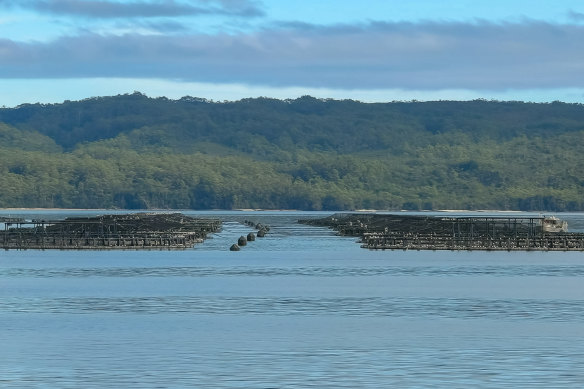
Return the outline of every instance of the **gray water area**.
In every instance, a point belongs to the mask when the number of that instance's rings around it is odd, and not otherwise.
[[[224,230],[193,249],[181,251],[0,251],[0,387],[13,388],[299,388],[462,387],[485,388],[499,387],[584,388],[584,252],[560,252],[369,251],[360,248],[354,238],[338,237],[330,230],[297,224],[299,218],[324,216],[330,213],[278,212],[186,212],[188,214],[225,219]],[[268,236],[250,243],[239,252],[229,252],[228,247],[253,229],[241,223],[247,219],[272,226]],[[11,216],[56,218],[101,213],[97,211],[10,211]],[[558,215],[569,222],[572,230],[584,228],[584,214]]]

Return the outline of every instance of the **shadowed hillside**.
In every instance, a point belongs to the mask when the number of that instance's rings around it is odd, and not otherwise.
[[[0,206],[9,207],[234,208],[356,209],[361,208],[396,209],[459,209],[584,210],[583,178],[578,168],[584,164],[581,152],[584,145],[584,106],[579,104],[476,101],[464,102],[403,102],[367,104],[349,100],[322,100],[306,96],[295,100],[247,99],[235,102],[216,102],[190,97],[175,100],[150,98],[138,93],[50,105],[28,104],[9,109],[0,109]]]

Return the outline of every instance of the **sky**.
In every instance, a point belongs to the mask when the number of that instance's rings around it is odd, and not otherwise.
[[[584,2],[580,0],[170,0],[0,0],[0,106],[14,107],[26,103],[51,103],[139,91],[149,96],[175,98],[191,96],[220,101],[262,96],[286,99],[307,95],[323,98],[352,99],[366,102],[493,99],[500,100],[584,102]]]

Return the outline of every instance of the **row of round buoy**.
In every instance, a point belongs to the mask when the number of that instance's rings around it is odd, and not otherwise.
[[[245,220],[244,223],[249,226],[253,227],[258,230],[257,235],[259,237],[264,237],[270,229],[269,226],[265,226],[260,223],[256,223],[252,221]]]
[[[230,251],[237,251],[241,250],[241,247],[247,245],[247,242],[255,241],[256,236],[253,232],[249,232],[247,236],[240,236],[237,243],[232,245],[230,248]],[[261,225],[260,222],[256,224],[250,221],[245,220],[245,224],[252,226],[258,229],[257,237],[265,237],[265,236],[269,230],[269,227]]]
[[[269,231],[269,227],[267,226],[265,226],[260,223],[256,223],[252,221],[246,220],[245,219],[244,223],[249,226],[253,227],[259,231],[260,230],[264,229],[267,231]]]

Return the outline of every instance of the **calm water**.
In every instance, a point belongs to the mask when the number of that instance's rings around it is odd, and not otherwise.
[[[295,224],[294,220],[315,214],[266,212],[203,213],[228,220],[223,231],[190,251],[0,251],[0,388],[102,388],[107,387],[182,388],[186,387],[255,388],[504,387],[579,388],[584,386],[584,253],[369,251],[359,248],[354,239],[337,237],[327,230]],[[273,226],[269,235],[234,253],[227,249],[251,229],[237,222],[249,219]],[[574,230],[584,229],[584,214],[562,215]],[[34,211],[10,215],[32,217]],[[44,218],[64,216],[46,212]]]

